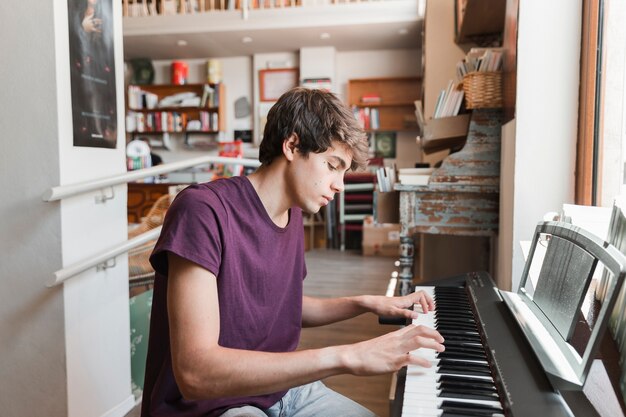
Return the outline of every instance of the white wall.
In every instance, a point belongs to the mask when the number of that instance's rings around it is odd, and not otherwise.
[[[116,188],[116,197],[105,205],[95,206],[93,194],[72,198],[62,202],[44,203],[40,197],[50,187],[84,181],[125,171],[123,126],[122,50],[116,50],[116,74],[118,78],[118,149],[73,148],[72,141],[68,45],[67,0],[44,2],[26,0],[15,4],[0,4],[2,52],[11,57],[11,65],[2,65],[0,73],[7,82],[0,100],[3,111],[2,131],[10,152],[3,153],[0,183],[5,197],[0,204],[0,211],[5,221],[0,224],[2,259],[0,266],[4,289],[0,294],[0,370],[5,377],[0,384],[0,409],[3,416],[45,415],[50,416],[123,416],[134,404],[130,386],[130,349],[127,265],[125,257],[118,257],[117,266],[104,272],[86,271],[62,286],[49,289],[44,286],[52,277],[53,272],[103,248],[107,248],[126,239],[126,205],[125,186]],[[114,1],[116,37],[117,45],[121,46],[121,6]]]
[[[547,2],[540,0],[527,0],[520,2],[519,9],[517,63],[517,82],[513,211],[513,242],[512,289],[517,290],[524,263],[519,240],[530,240],[536,225],[547,211],[559,212],[564,203],[572,203],[574,198],[574,181],[578,112],[581,18],[581,1],[562,0]]]
[[[299,57],[300,56],[299,72],[300,84],[304,79],[327,78],[331,79],[331,91],[336,93],[337,89],[336,85],[336,49],[333,47],[305,47],[300,49]]]
[[[502,126],[501,137],[500,184],[499,207],[499,226],[496,273],[497,282],[500,288],[506,290],[512,290],[511,283],[511,274],[513,262],[513,258],[514,246],[520,245],[513,240],[514,209],[515,177],[515,152],[516,144],[515,139],[516,123],[515,118]]]
[[[456,64],[465,57],[467,47],[462,47],[454,42],[454,1],[427,0],[425,23],[425,50],[424,89],[424,115],[426,119],[432,118],[437,98],[441,90],[445,88],[450,80],[456,80]],[[424,156],[424,161],[433,165],[448,155],[449,151],[445,150]]]
[[[67,387],[65,382],[66,364],[63,317],[63,288],[47,289],[44,284],[54,271],[62,265],[60,246],[61,242],[60,205],[42,203],[41,196],[45,189],[59,184],[59,154],[57,137],[54,38],[53,3],[36,0],[25,0],[17,3],[0,2],[0,49],[4,57],[10,57],[11,66],[6,59],[0,67],[0,75],[5,81],[0,99],[2,114],[0,121],[3,148],[12,150],[0,153],[0,187],[3,197],[0,201],[0,277],[2,284],[0,300],[0,373],[4,376],[0,381],[0,409],[3,416],[14,417],[33,415],[63,416],[67,414]],[[37,45],[37,48],[25,48],[24,45]]]
[[[272,53],[254,54],[252,61],[252,72],[250,77],[253,81],[253,131],[254,143],[259,144],[262,137],[264,125],[262,120],[267,114],[273,103],[265,102],[260,102],[259,75],[259,70],[271,68],[291,68],[298,67],[299,61],[299,53],[295,52],[280,52],[278,53]]]

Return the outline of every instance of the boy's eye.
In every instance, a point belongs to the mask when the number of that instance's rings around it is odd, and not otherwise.
[[[327,162],[327,167],[328,165],[329,170],[334,171],[337,169],[336,167],[331,164]]]

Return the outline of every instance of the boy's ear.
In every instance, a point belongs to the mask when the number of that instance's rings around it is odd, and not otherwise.
[[[297,151],[297,147],[299,143],[299,139],[297,133],[292,133],[288,138],[283,141],[283,152],[288,161],[292,161]]]

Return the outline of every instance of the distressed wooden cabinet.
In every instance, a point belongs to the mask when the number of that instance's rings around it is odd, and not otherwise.
[[[413,265],[415,250],[412,234],[417,233],[438,234],[464,236],[485,236],[494,237],[498,230],[499,212],[500,135],[502,119],[502,111],[497,109],[480,109],[472,112],[466,144],[461,150],[448,156],[439,168],[434,171],[427,185],[408,185],[396,184],[394,189],[400,192],[400,241],[401,247],[400,268],[400,292],[404,294],[409,293],[413,278]],[[490,251],[494,251],[492,242]]]

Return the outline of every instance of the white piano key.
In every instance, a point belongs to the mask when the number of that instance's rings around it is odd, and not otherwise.
[[[413,407],[421,405],[427,407],[438,408],[445,401],[456,403],[464,403],[480,405],[484,405],[490,407],[495,407],[496,412],[503,409],[499,401],[494,401],[471,399],[445,398],[438,397],[427,394],[411,393],[411,396],[404,395],[404,404],[410,407]]]
[[[438,364],[440,361],[437,357],[437,351],[430,349],[417,349],[410,354],[429,360],[431,364],[430,368],[413,365],[407,366],[407,374],[405,382],[404,398],[402,410],[402,417],[439,417],[444,411],[438,408],[444,401],[480,404],[501,409],[501,404],[495,401],[468,399],[443,398],[438,396],[441,391],[437,380],[444,375],[449,375],[461,378],[479,379],[493,384],[493,379],[489,376],[462,375],[448,372],[439,374]],[[435,311],[422,312],[420,304],[414,306],[415,311],[421,312],[416,319],[412,321],[414,325],[428,326],[436,329],[436,322]],[[434,287],[430,286],[416,287],[416,291],[422,290],[434,298]],[[476,363],[486,363],[485,361],[460,359],[458,360]],[[474,343],[475,346],[483,346],[478,343]],[[503,415],[495,413],[494,417]]]

